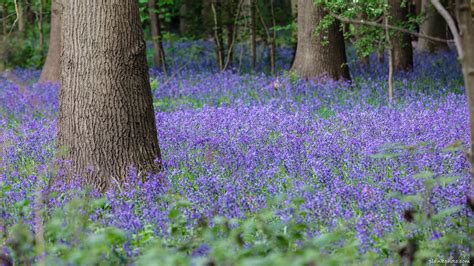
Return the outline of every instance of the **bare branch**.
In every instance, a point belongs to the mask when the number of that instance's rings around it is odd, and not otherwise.
[[[464,51],[463,51],[460,37],[459,32],[454,21],[454,20],[449,13],[440,2],[439,0],[431,0],[432,4],[435,8],[445,20],[446,21],[451,32],[453,36],[456,47],[459,57],[459,58],[463,58],[464,54]]]
[[[385,30],[389,29],[405,33],[416,36],[420,38],[424,38],[432,41],[439,42],[448,43],[449,41],[445,39],[438,38],[422,34],[409,30],[399,27],[387,24],[383,24],[372,21],[360,20],[356,19],[352,19],[340,16],[335,14],[329,13],[329,15],[336,19],[341,21],[342,22],[352,24],[357,24],[364,25],[381,28]]]
[[[233,38],[228,50],[226,61],[222,71],[226,70],[229,64],[230,60],[231,53],[235,43],[235,39],[237,38],[237,30],[235,30],[236,26],[237,26],[237,22],[240,17],[240,14],[244,0],[240,0],[238,6],[234,22],[234,27]]]

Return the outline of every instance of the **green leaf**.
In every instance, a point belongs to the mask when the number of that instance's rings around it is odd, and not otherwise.
[[[457,206],[455,207],[454,207],[442,210],[432,217],[432,218],[434,221],[438,221],[452,215],[460,210],[461,210],[461,206]]]
[[[430,171],[424,171],[420,172],[414,175],[413,176],[414,179],[426,179],[430,178],[434,176],[434,173]]]
[[[443,186],[444,188],[447,185],[455,183],[460,177],[456,176],[444,176],[446,177],[442,177],[438,178],[438,180],[439,184]]]
[[[174,208],[170,210],[168,216],[170,219],[174,219],[178,217],[181,213],[181,211],[179,209],[175,208]]]

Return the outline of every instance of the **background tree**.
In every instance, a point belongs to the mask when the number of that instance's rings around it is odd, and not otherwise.
[[[431,0],[431,2],[438,12],[445,20],[448,25],[453,36],[458,54],[459,60],[461,62],[464,81],[464,85],[468,102],[469,119],[470,129],[470,145],[468,153],[468,157],[470,165],[471,185],[474,184],[474,46],[472,45],[474,42],[474,5],[468,0],[456,0],[455,4],[456,10],[454,19],[451,15],[444,7],[439,0]]]
[[[59,82],[60,78],[60,59],[61,39],[61,13],[59,0],[52,0],[51,9],[51,27],[50,34],[49,47],[47,56],[46,61],[43,67],[39,82],[44,82],[48,81],[55,82]]]
[[[338,21],[335,21],[326,29],[320,32],[316,32],[316,27],[323,19],[326,15],[326,13],[321,5],[315,5],[312,0],[298,0],[298,15],[297,13],[298,35],[297,48],[292,70],[299,74],[303,78],[316,78],[327,74],[330,78],[337,79],[350,79],[349,71],[347,65],[344,40]]]
[[[163,46],[163,38],[161,30],[161,20],[159,16],[160,15],[159,6],[156,0],[148,0],[148,6],[150,21],[150,25],[151,35],[153,46],[153,64],[159,69],[166,73],[166,65],[165,54]]]
[[[159,171],[161,166],[155,163],[155,159],[160,159],[160,149],[158,143],[145,51],[146,47],[140,22],[138,4],[136,0],[87,1],[62,0],[63,9],[61,39],[61,87],[59,101],[58,144],[68,150],[64,158],[72,161],[71,170],[82,175],[85,180],[102,192],[108,188],[113,178],[120,180],[126,176],[128,166],[133,165],[141,171]]]
[[[430,0],[423,0],[421,8],[422,12],[423,18],[422,22],[420,26],[420,33],[430,36],[447,39],[447,25],[445,21],[437,11],[431,4]],[[431,41],[425,38],[418,38],[417,49],[422,52],[430,52],[430,53],[443,50],[449,50],[447,43],[437,42]]]
[[[393,64],[394,70],[398,71],[402,70],[404,71],[409,70],[413,68],[413,49],[411,41],[411,36],[405,33],[395,32],[391,37],[390,41],[392,50],[393,60]],[[397,25],[402,27],[406,27],[408,23],[408,8],[407,3],[402,0],[388,0],[389,9],[391,18],[389,19],[389,23],[393,25]]]

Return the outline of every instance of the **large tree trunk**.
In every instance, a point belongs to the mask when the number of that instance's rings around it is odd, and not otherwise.
[[[471,179],[471,185],[474,185],[474,44],[474,24],[470,2],[469,0],[457,0],[456,3],[458,25],[462,48],[464,53],[460,59],[462,65],[462,69],[464,80],[465,91],[468,99],[468,105],[470,128],[470,141],[469,156]]]
[[[292,70],[299,74],[303,78],[307,79],[316,78],[326,75],[333,79],[350,79],[349,71],[347,65],[344,41],[339,22],[335,22],[326,30],[320,33],[315,33],[315,28],[326,14],[322,7],[316,7],[312,0],[298,0],[298,39],[296,55],[293,63]],[[325,38],[328,42],[328,44],[321,43]]]
[[[420,33],[426,35],[443,39],[447,39],[447,26],[445,21],[442,17],[431,4],[430,0],[422,0],[422,11],[424,15],[424,19],[420,27]],[[434,42],[424,38],[419,38],[418,40],[417,49],[422,52],[427,52],[432,53],[438,51],[445,50],[449,49],[447,43],[438,42]]]
[[[397,32],[392,35],[391,42],[393,49],[393,63],[395,71],[405,71],[413,69],[413,48],[411,43],[411,39],[410,35],[403,33]],[[399,25],[403,24],[408,22],[408,8],[406,4],[402,5],[403,0],[388,0],[390,8],[390,12],[391,18],[390,24]]]
[[[63,0],[61,59],[61,87],[59,99],[58,144],[68,152],[64,157],[72,162],[71,170],[80,174],[83,179],[100,191],[106,190],[114,179],[119,181],[126,177],[129,166],[133,165],[141,172],[158,172],[162,165],[153,162],[161,157],[158,142],[145,52],[146,48],[140,21],[138,4],[137,0],[112,0],[106,1],[84,0]]]
[[[150,20],[151,35],[152,39],[153,47],[153,64],[159,69],[166,73],[166,65],[165,56],[162,39],[161,27],[161,23],[158,12],[156,11],[160,8],[157,5],[156,0],[149,0],[148,5]]]
[[[51,25],[49,45],[47,57],[40,77],[39,82],[45,82],[49,81],[54,82],[59,82],[60,78],[60,59],[61,39],[61,12],[60,7],[59,0],[52,0],[51,13]]]

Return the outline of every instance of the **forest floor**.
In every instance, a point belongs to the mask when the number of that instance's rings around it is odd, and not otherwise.
[[[351,63],[352,82],[307,82],[285,71],[273,77],[261,72],[241,73],[236,69],[220,73],[212,70],[212,59],[194,63],[170,78],[154,70],[150,71],[159,140],[163,155],[165,185],[152,178],[143,182],[131,168],[127,183],[118,191],[110,191],[104,196],[82,191],[77,183],[54,188],[54,194],[44,199],[47,180],[60,172],[54,161],[58,86],[53,84],[36,84],[39,71],[17,69],[0,77],[0,243],[4,245],[3,252],[19,261],[43,261],[55,264],[146,264],[154,259],[174,265],[194,263],[281,265],[311,263],[309,262],[356,264],[364,261],[396,264],[409,248],[415,247],[419,263],[442,256],[463,258],[468,248],[467,232],[470,218],[465,194],[473,192],[469,185],[468,166],[462,150],[468,142],[468,116],[459,67],[452,52],[434,55],[417,55],[414,71],[396,75],[394,103],[387,103],[386,67],[374,60],[372,66],[364,67]],[[171,62],[177,70],[190,57]]]

